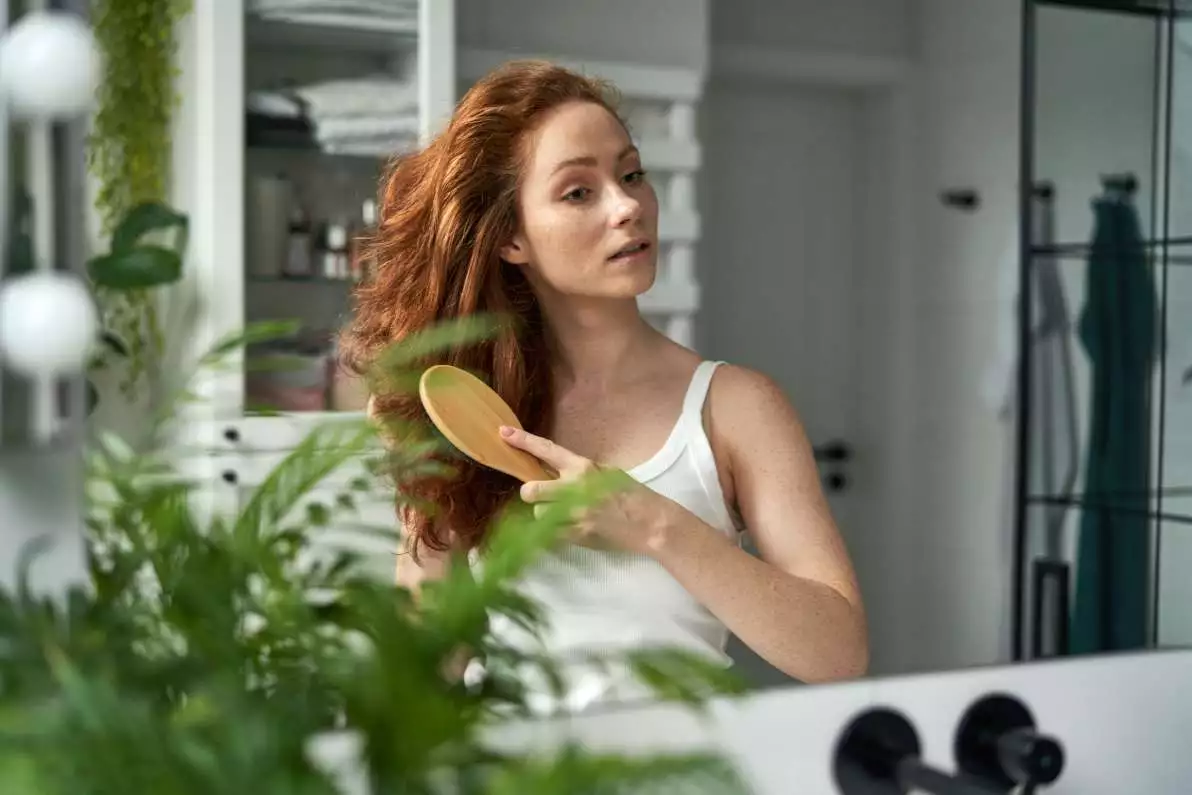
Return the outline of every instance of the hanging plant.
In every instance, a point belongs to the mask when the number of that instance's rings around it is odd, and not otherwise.
[[[192,0],[91,0],[91,20],[96,40],[103,57],[102,77],[97,98],[97,109],[88,143],[88,167],[98,183],[97,208],[104,236],[113,235],[121,223],[141,205],[166,203],[171,167],[173,114],[179,101],[174,82],[178,74],[176,26],[190,10]],[[104,278],[102,259],[92,269],[91,275],[107,333],[122,342],[120,349],[127,367],[121,390],[131,399],[139,382],[158,361],[163,343],[152,286]],[[114,349],[110,346],[99,352],[93,366],[105,367]]]
[[[183,258],[188,236],[189,220],[166,205],[147,202],[135,206],[119,223],[112,234],[108,252],[92,257],[87,263],[87,273],[95,291],[107,290],[110,294],[144,294],[149,290],[177,282],[181,278]],[[99,336],[103,347],[98,352],[100,356],[115,356],[130,359],[130,349],[126,340],[111,328],[105,328]],[[99,399],[99,392],[93,381],[87,380],[87,402],[88,414],[94,409]]]

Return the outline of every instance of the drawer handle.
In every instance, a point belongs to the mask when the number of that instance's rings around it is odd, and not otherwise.
[[[233,470],[224,470],[221,475],[223,481],[229,484],[236,484],[238,480],[237,473]]]

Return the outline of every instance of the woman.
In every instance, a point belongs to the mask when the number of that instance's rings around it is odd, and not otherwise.
[[[781,390],[767,376],[742,367],[706,361],[653,329],[638,311],[636,298],[652,287],[658,262],[658,200],[606,86],[548,63],[516,61],[494,71],[466,93],[446,130],[424,150],[396,162],[383,191],[374,280],[359,290],[355,317],[343,340],[348,365],[362,373],[382,347],[437,322],[478,312],[512,313],[520,321],[486,344],[452,353],[445,361],[482,373],[527,427],[506,432],[506,442],[549,463],[566,483],[598,466],[624,469],[635,485],[586,518],[580,539],[534,568],[523,587],[549,610],[545,644],[556,657],[629,650],[649,644],[681,645],[727,662],[723,650],[730,631],[775,667],[806,683],[860,676],[868,663],[864,614],[851,564],[828,509],[805,431]],[[452,482],[415,484],[411,491],[438,507],[433,518],[410,511],[403,517],[410,547],[398,560],[398,581],[410,588],[443,573],[453,550],[475,552],[494,513],[512,497],[539,504],[552,499],[551,482],[524,484],[469,462]],[[575,663],[566,702],[573,708],[642,694],[628,675],[586,669]],[[371,409],[381,416],[425,419],[415,396],[376,396]],[[738,544],[740,531],[750,532],[761,558],[746,553]]]

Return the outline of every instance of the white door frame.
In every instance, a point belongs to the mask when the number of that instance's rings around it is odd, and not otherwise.
[[[904,541],[918,534],[902,531],[915,521],[914,497],[923,490],[914,468],[906,465],[907,452],[916,449],[910,437],[917,395],[914,380],[917,352],[913,337],[917,285],[915,264],[919,259],[924,189],[917,141],[921,117],[914,62],[902,58],[713,44],[709,71],[711,79],[783,87],[846,91],[863,102],[868,129],[880,131],[866,141],[868,161],[878,170],[878,195],[867,197],[866,240],[859,255],[882,266],[861,271],[863,278],[880,278],[884,314],[879,320],[885,342],[878,361],[861,368],[861,377],[878,379],[885,404],[866,413],[858,440],[849,440],[861,453],[849,465],[849,474],[880,507],[880,517],[858,508],[852,513],[858,523],[881,521],[883,527],[866,532],[866,557],[889,560],[881,579],[880,593],[870,593],[875,674],[901,672],[914,662],[901,659],[906,616],[897,621],[881,613],[882,604],[895,605],[897,600],[882,597],[913,592],[918,573]],[[880,434],[880,444],[869,443]]]

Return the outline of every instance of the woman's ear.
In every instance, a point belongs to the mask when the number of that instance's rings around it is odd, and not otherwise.
[[[512,264],[519,265],[523,265],[527,264],[529,260],[528,249],[523,238],[519,235],[515,235],[511,242],[500,249],[499,254],[501,259]]]

